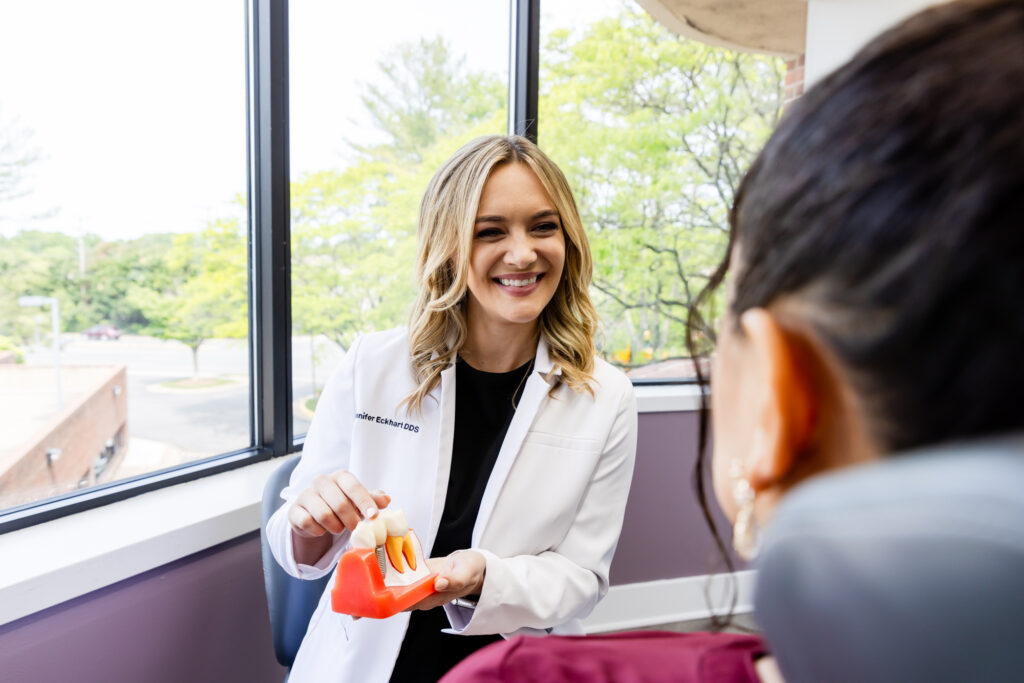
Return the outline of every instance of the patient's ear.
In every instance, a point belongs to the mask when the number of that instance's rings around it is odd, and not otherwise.
[[[793,468],[798,455],[811,439],[815,424],[813,388],[807,372],[810,360],[807,356],[807,347],[798,336],[785,330],[771,312],[763,308],[754,308],[742,313],[740,323],[754,356],[754,376],[747,379],[753,383],[755,431],[751,449],[746,461],[746,472],[754,491],[761,491],[782,480]]]

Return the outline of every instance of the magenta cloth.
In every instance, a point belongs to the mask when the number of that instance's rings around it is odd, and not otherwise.
[[[487,646],[470,656],[442,678],[442,683],[513,681],[517,683],[668,683],[705,682],[722,683],[746,683],[759,681],[754,668],[754,660],[768,652],[764,643],[758,636],[722,633],[680,633],[656,631],[642,631],[593,636],[552,636],[544,638],[519,637]]]

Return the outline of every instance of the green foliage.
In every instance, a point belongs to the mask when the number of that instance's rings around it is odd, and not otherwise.
[[[541,62],[540,145],[564,170],[575,192],[595,257],[594,297],[602,318],[606,358],[615,351],[632,350],[631,362],[687,355],[683,343],[687,314],[708,275],[723,255],[728,229],[727,214],[740,179],[776,123],[780,111],[783,66],[780,60],[717,49],[673,35],[639,10],[624,9],[617,17],[597,22],[577,35],[564,30],[550,34]],[[696,330],[700,338],[713,339],[712,328]]]
[[[341,172],[324,172],[308,176],[292,186],[292,309],[293,329],[296,333],[323,334],[345,349],[357,333],[394,326],[400,319],[411,298],[412,288],[410,267],[414,258],[414,227],[408,218],[408,198],[403,191],[402,182],[377,163],[365,161]]]
[[[24,363],[24,354],[22,349],[9,337],[0,336],[0,353],[7,352],[14,352],[16,363]]]
[[[248,330],[248,313],[246,243],[246,229],[238,220],[221,219],[213,221],[199,233],[174,235],[165,259],[165,269],[171,276],[160,289],[144,285],[129,286],[127,296],[144,314],[150,323],[143,331],[159,338],[181,341],[189,346],[193,354],[193,370],[198,375],[198,349],[205,340],[212,338],[245,338]]]
[[[377,129],[385,135],[385,143],[369,149],[356,143],[351,146],[367,153],[373,158],[394,163],[421,164],[432,148],[442,141],[449,147],[452,140],[462,138],[482,121],[492,119],[496,111],[504,107],[505,85],[493,75],[466,69],[465,58],[454,56],[442,37],[398,45],[378,65],[382,80],[367,85],[361,100]],[[502,132],[491,129],[487,132]]]
[[[34,317],[43,314],[39,309],[18,307],[17,298],[28,295],[55,297],[60,301],[61,325],[64,332],[81,331],[94,324],[109,323],[129,331],[139,331],[151,324],[140,302],[146,293],[155,297],[168,286],[172,278],[164,257],[174,237],[166,234],[151,234],[132,240],[104,242],[94,235],[85,235],[79,239],[62,233],[23,230],[9,238],[0,236],[0,332],[24,343],[32,338]],[[48,317],[41,327],[48,332],[50,328]]]
[[[172,247],[175,237],[170,234],[149,234],[132,240],[97,243],[89,252],[87,269],[86,302],[90,309],[89,324],[108,322],[124,330],[139,331],[153,325],[147,313],[146,303],[171,287],[174,277],[165,256]]]
[[[17,302],[19,297],[29,295],[56,297],[60,304],[62,328],[66,330],[80,324],[84,317],[76,280],[78,270],[77,249],[75,239],[61,234],[36,231],[22,231],[12,237],[0,237],[0,333],[23,344],[32,338],[34,316],[45,314],[42,330],[50,330],[49,313],[38,308],[21,308]]]

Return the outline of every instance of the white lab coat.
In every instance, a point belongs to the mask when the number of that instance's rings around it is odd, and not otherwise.
[[[637,431],[637,408],[632,384],[622,373],[600,359],[595,361],[593,397],[561,385],[551,397],[547,377],[553,366],[545,341],[539,342],[534,365],[488,481],[473,530],[471,547],[486,556],[486,578],[476,609],[445,605],[452,632],[466,635],[582,633],[580,622],[607,592],[609,568],[621,528],[634,463]],[[348,544],[348,532],[337,535],[331,548],[314,567],[295,563],[286,508],[317,474],[348,469],[369,489],[382,489],[391,496],[393,506],[404,509],[429,558],[445,503],[454,434],[455,366],[443,370],[440,385],[425,399],[420,416],[397,406],[416,386],[410,365],[407,330],[398,329],[364,336],[354,343],[323,391],[305,442],[303,455],[282,495],[286,502],[268,522],[267,533],[275,558],[293,576],[315,579],[333,570]],[[291,683],[339,681],[388,681],[409,621],[408,612],[384,620],[354,619],[330,610],[332,579],[314,614],[292,670]]]

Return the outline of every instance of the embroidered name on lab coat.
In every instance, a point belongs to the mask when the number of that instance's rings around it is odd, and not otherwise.
[[[364,412],[360,412],[355,415],[356,420],[357,419],[402,429],[415,433],[419,433],[420,426],[415,424],[394,420],[388,417],[371,415]]]

